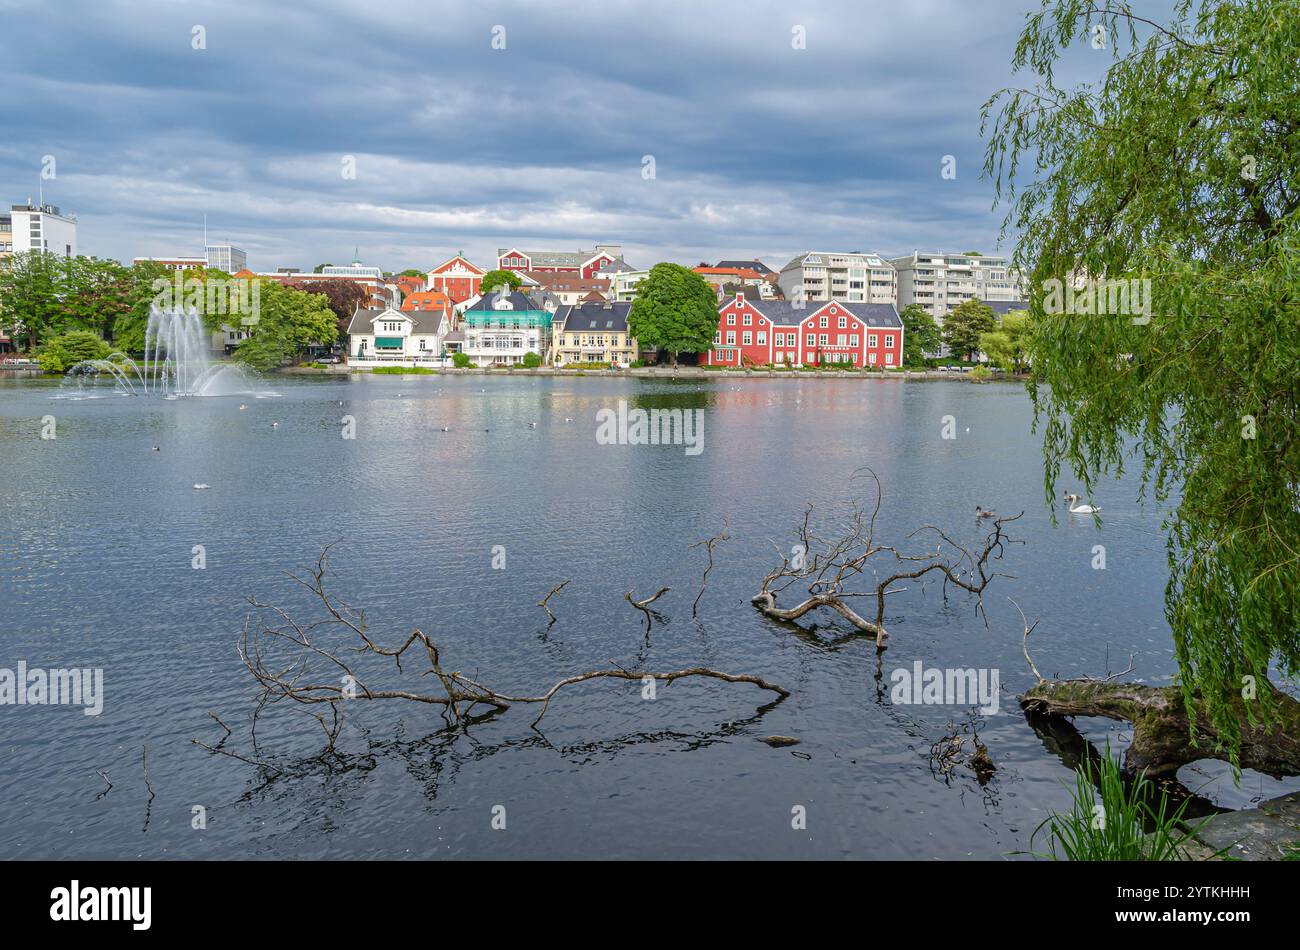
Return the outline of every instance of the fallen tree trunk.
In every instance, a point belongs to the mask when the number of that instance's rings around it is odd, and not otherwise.
[[[1019,698],[1022,708],[1029,714],[1072,717],[1093,716],[1128,722],[1133,725],[1133,739],[1125,754],[1125,767],[1132,771],[1144,770],[1151,777],[1173,774],[1183,764],[1209,758],[1226,758],[1221,747],[1226,744],[1197,699],[1194,711],[1197,728],[1197,745],[1192,744],[1190,725],[1182,691],[1177,687],[1164,687],[1100,680],[1042,680]],[[1300,774],[1300,703],[1275,689],[1271,696],[1276,708],[1271,726],[1250,722],[1243,698],[1237,697],[1241,768],[1251,768],[1275,778]]]

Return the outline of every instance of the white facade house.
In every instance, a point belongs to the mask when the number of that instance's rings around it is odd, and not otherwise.
[[[878,254],[861,252],[820,252],[810,251],[796,256],[780,272],[778,282],[786,299],[791,301],[824,302],[830,301],[897,304],[897,284],[894,266]]]
[[[12,205],[11,215],[12,251],[18,253],[40,250],[64,257],[77,256],[77,220],[75,215],[65,214],[56,206],[48,204],[34,205]]]
[[[994,256],[915,251],[910,255],[892,260],[898,275],[898,305],[900,309],[912,304],[922,305],[941,326],[947,314],[964,301],[976,298],[989,303],[1020,301],[1024,299],[1023,282],[1004,257]]]
[[[548,360],[551,343],[551,326],[555,312],[516,290],[508,295],[490,293],[465,309],[462,314],[463,345],[461,349],[476,366],[520,365],[528,353],[534,353],[544,361]]]
[[[348,326],[349,344],[348,364],[354,366],[427,366],[444,365],[449,362],[445,342],[453,327],[443,310],[403,311],[390,307],[383,309],[357,309]]]

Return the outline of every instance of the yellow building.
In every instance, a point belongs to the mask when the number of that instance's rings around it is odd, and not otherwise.
[[[553,327],[552,362],[560,366],[576,363],[592,363],[615,364],[625,367],[638,358],[639,347],[628,331],[627,318],[631,308],[631,302],[595,302],[579,305],[563,306],[557,311]]]

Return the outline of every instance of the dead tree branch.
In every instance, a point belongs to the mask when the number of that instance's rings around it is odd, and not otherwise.
[[[895,592],[893,585],[900,580],[920,580],[934,574],[942,577],[945,599],[949,584],[974,595],[976,609],[987,623],[982,595],[993,578],[1013,576],[992,570],[991,561],[1000,561],[1010,540],[1003,527],[1024,515],[997,518],[978,552],[959,544],[938,527],[927,523],[907,536],[908,541],[924,535],[932,536],[934,548],[906,554],[894,546],[876,543],[875,535],[882,494],[879,478],[869,468],[862,471],[874,484],[874,498],[869,512],[856,500],[852,501],[847,532],[835,541],[822,540],[810,527],[813,505],[808,505],[795,533],[798,540],[790,555],[781,552],[781,564],[769,572],[752,602],[765,615],[783,621],[795,621],[817,608],[830,607],[860,631],[873,635],[878,649],[884,649],[888,634],[884,625],[886,595]],[[864,592],[851,589],[879,554],[895,570],[883,579],[873,569],[874,585]],[[788,609],[777,605],[778,594],[793,586],[806,587],[807,597]],[[848,604],[848,597],[875,597],[875,616],[865,617]]]
[[[692,605],[692,618],[696,617],[699,602],[705,591],[709,574],[713,568],[713,551],[715,546],[730,539],[727,523],[724,518],[724,529],[720,534],[688,546],[688,550],[704,546],[707,554],[707,563],[703,571],[700,590]]]
[[[662,616],[648,606],[671,589],[667,587],[661,587],[655,594],[642,600],[635,600],[631,591],[625,593],[624,597],[630,605],[639,610],[645,615],[646,623],[646,633],[650,631],[653,619],[662,619]]]
[[[550,619],[551,626],[556,622],[557,618],[550,609],[548,603],[551,597],[558,594],[571,582],[568,578],[551,589],[546,595],[537,605],[545,610]]]
[[[668,672],[629,670],[620,666],[568,676],[540,695],[511,695],[491,688],[475,678],[444,666],[438,645],[417,628],[397,647],[385,647],[370,634],[362,611],[329,593],[325,588],[329,550],[327,546],[308,576],[288,575],[309,591],[314,602],[324,608],[324,616],[309,622],[299,621],[283,608],[250,598],[255,611],[247,618],[238,645],[240,659],[261,688],[252,718],[253,731],[263,710],[285,701],[307,708],[325,734],[327,752],[333,752],[342,727],[341,703],[393,700],[421,703],[438,708],[448,726],[461,727],[471,722],[475,709],[486,706],[490,713],[501,712],[516,704],[542,704],[534,726],[545,714],[554,695],[568,686],[594,679],[655,680],[669,682],[686,677],[710,678],[733,683],[749,683],[778,694],[778,701],[789,695],[787,690],[758,676],[694,667]],[[436,688],[377,682],[372,666],[364,670],[354,655],[392,658],[398,676],[406,676],[403,659],[409,663],[408,650],[421,659],[419,677],[429,677]],[[277,772],[281,771],[266,761],[223,749],[224,739],[214,747],[192,739],[201,748]],[[627,594],[628,603],[651,616],[650,605],[669,590],[666,586],[650,597],[639,601]],[[230,734],[229,727],[213,713],[212,719]]]

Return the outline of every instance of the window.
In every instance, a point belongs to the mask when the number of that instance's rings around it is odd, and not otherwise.
[[[892,366],[894,363],[894,355],[892,351],[886,353],[885,360],[885,365]]]
[[[856,347],[859,346],[859,335],[855,333],[856,334],[850,334],[850,346]]]
[[[806,338],[806,346],[811,347],[815,346],[815,334],[809,333]]]
[[[767,335],[765,330],[758,330],[757,333],[756,341],[758,345],[766,345],[766,339]]]
[[[838,319],[838,329],[847,329],[847,318],[844,316],[840,316]]]
[[[824,315],[819,318],[819,328],[827,328],[829,325],[827,316]]]
[[[721,344],[721,330],[715,333],[714,341],[715,345]]]
[[[735,345],[736,339],[736,335],[734,330],[727,331],[727,345]]]
[[[732,314],[728,314],[727,321],[727,325],[734,326],[736,322],[734,313]]]
[[[867,346],[875,348],[878,344],[878,336],[875,334],[868,334],[867,341]]]
[[[846,346],[846,334],[837,334],[836,339],[836,346]]]
[[[891,334],[885,334],[885,345],[887,348],[891,348],[895,345],[894,343],[895,337]]]
[[[824,333],[819,335],[819,345],[824,347],[828,345],[829,335]]]
[[[742,338],[742,345],[752,345],[752,332],[747,330],[743,331]]]

